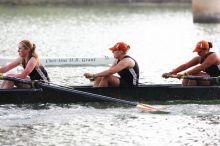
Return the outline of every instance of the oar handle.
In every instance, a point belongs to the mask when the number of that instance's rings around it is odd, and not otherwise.
[[[4,77],[2,72],[1,74],[0,72],[0,80],[3,80],[3,76]]]
[[[38,81],[34,81],[21,79],[13,77],[5,76],[3,76],[2,72],[0,75],[0,80],[6,80],[16,82],[23,84],[26,84],[31,85],[32,88],[38,88]]]
[[[94,77],[90,77],[92,78],[88,78],[91,82],[95,81],[96,78]]]
[[[176,75],[167,75],[168,78],[175,78],[180,79],[184,79],[184,75],[180,76]]]

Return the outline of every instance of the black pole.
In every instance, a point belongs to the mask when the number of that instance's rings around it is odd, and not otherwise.
[[[138,105],[138,103],[120,99],[107,96],[96,94],[88,92],[77,90],[73,88],[72,89],[67,87],[55,86],[50,85],[47,83],[40,82],[36,82],[37,86],[50,89],[54,89],[60,91],[64,91],[66,92],[80,95],[84,97],[90,98],[94,98],[103,100],[108,101],[117,102],[122,104],[126,104],[134,106]]]
[[[34,88],[41,88],[50,89],[67,92],[69,93],[76,94],[80,95],[87,98],[94,98],[103,100],[108,101],[116,102],[118,103],[125,104],[137,107],[138,108],[147,111],[159,111],[160,109],[156,107],[154,107],[150,105],[140,103],[136,102],[129,101],[115,98],[107,96],[95,94],[87,92],[76,90],[76,89],[63,86],[55,84],[49,82],[37,81],[25,80],[12,77],[11,77],[0,75],[0,79],[5,80],[7,80],[30,85]]]
[[[91,98],[101,99],[102,100],[115,102],[123,104],[129,104],[127,105],[137,106],[138,104],[137,102],[133,102],[125,100],[115,98],[107,96],[91,93],[78,90],[77,90],[73,88],[64,87],[59,85],[54,84],[52,85],[51,86],[49,82],[37,81],[25,80],[17,78],[5,76],[3,76],[3,79],[6,80],[12,81],[20,83],[27,84],[31,85],[33,88],[40,87],[44,88],[57,90],[60,91],[64,91],[66,92],[80,95],[84,97]]]

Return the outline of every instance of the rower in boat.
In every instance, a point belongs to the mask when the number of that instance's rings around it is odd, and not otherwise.
[[[35,50],[36,49],[36,45],[30,41],[28,40],[23,40],[19,43],[18,48],[19,57],[7,65],[0,68],[0,73],[5,73],[16,67],[20,65],[22,65],[24,69],[23,71],[17,74],[8,74],[7,76],[23,79],[30,80],[40,80],[49,81],[49,78],[47,72],[44,68],[40,63],[39,58]],[[15,86],[19,88],[30,88],[30,85],[25,84],[21,84],[10,81],[6,81],[6,80],[2,83],[1,88],[5,89],[12,88]]]
[[[131,57],[127,55],[127,53],[130,48],[130,46],[123,42],[119,42],[109,49],[113,52],[114,58],[117,60],[115,60],[110,68],[101,72],[95,73],[85,73],[84,76],[89,79],[93,78],[95,79],[94,86],[95,87],[121,87],[132,86],[136,86],[138,85],[139,77],[139,70],[138,63]],[[118,73],[119,77],[114,75],[114,74]]]
[[[198,54],[199,55],[193,58],[189,61],[179,66],[173,70],[167,73],[164,73],[163,72],[162,77],[167,78],[172,75],[176,75],[177,73],[177,78],[181,78],[181,76],[192,75],[196,76],[211,77],[216,77],[220,76],[220,58],[218,54],[214,52],[210,52],[210,48],[214,47],[213,46],[212,43],[205,40],[203,40],[198,42],[193,52],[197,52]],[[200,86],[215,85],[216,83],[211,81],[197,80],[195,80],[183,79],[182,84],[184,86]],[[190,68],[190,67],[194,67],[190,70],[186,70]],[[181,72],[186,71],[183,73]]]

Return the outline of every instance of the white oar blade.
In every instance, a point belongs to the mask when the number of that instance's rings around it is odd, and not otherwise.
[[[150,105],[142,104],[137,104],[136,108],[137,106],[137,108],[142,110],[145,111],[152,111],[150,112],[154,111],[152,112],[156,111],[160,111],[161,109]]]

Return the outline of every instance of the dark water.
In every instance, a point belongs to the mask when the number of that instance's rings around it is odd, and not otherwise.
[[[168,83],[179,83],[179,80],[172,79],[166,80],[161,78],[161,74],[166,71],[169,71],[177,65],[186,61],[195,55],[192,51],[197,41],[201,39],[207,39],[213,42],[214,46],[213,51],[219,52],[220,24],[194,24],[192,20],[191,5],[186,5],[182,6],[178,5],[113,5],[111,6],[62,7],[16,7],[0,6],[0,46],[1,56],[11,56],[15,57],[17,54],[17,43],[23,39],[32,39],[37,45],[37,50],[40,56],[55,57],[90,57],[108,55],[113,55],[107,49],[118,41],[124,41],[131,45],[131,49],[129,53],[138,60],[141,70],[141,82],[149,84]],[[169,106],[164,112],[143,112],[133,107],[96,104],[96,105],[85,104],[55,105],[0,105],[0,145],[40,145],[44,146],[53,145],[88,145],[101,146],[108,145],[127,146],[132,145],[147,146],[145,145],[166,146],[187,146],[191,145],[200,146],[215,146],[220,145],[220,110],[219,101],[213,102],[201,102],[197,103],[178,101],[180,102],[160,103],[149,103],[158,106]],[[82,67],[52,67],[47,69],[53,82],[65,85],[86,85],[91,83],[83,78],[82,74],[87,71],[94,72],[107,68],[105,67]]]

